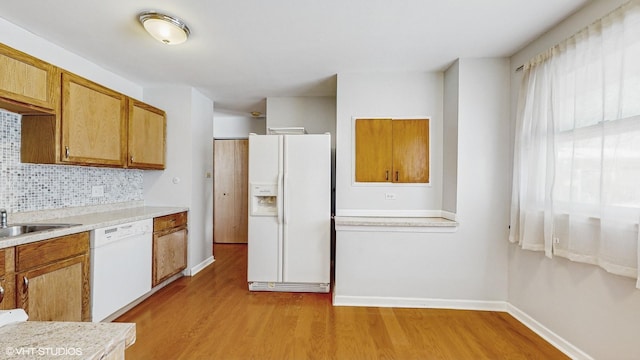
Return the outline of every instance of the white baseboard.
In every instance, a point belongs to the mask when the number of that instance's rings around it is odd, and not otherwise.
[[[516,307],[505,301],[450,300],[446,299],[380,297],[354,296],[337,295],[333,293],[333,306],[340,306],[388,307],[409,308],[428,308],[483,311],[497,311],[506,312],[565,354],[575,360],[593,360],[593,358]]]
[[[185,276],[193,276],[195,275],[211,264],[215,262],[215,260],[214,256],[210,256],[210,257],[206,259],[200,263],[192,267],[186,271],[184,273]]]
[[[593,360],[593,358],[569,342],[546,327],[518,308],[508,303],[507,312],[519,321],[566,355],[575,360]]]
[[[333,294],[333,306],[362,306],[385,307],[416,308],[434,308],[449,309],[470,310],[493,311],[507,311],[507,303],[503,301],[486,301],[464,300],[433,299],[423,298],[407,298],[385,297],[344,296]]]

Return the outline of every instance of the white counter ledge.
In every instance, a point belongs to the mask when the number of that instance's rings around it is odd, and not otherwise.
[[[118,208],[112,205],[106,210],[102,207],[93,207],[85,209],[77,208],[42,211],[27,213],[21,213],[9,214],[9,225],[23,223],[55,223],[78,224],[74,226],[26,234],[13,237],[0,239],[0,249],[52,238],[121,224],[146,219],[167,215],[189,210],[184,207],[164,207],[146,206],[135,204],[136,206]]]
[[[0,359],[57,359],[64,360],[71,359],[75,360],[124,359],[124,350],[135,342],[136,332],[134,323],[99,323],[77,322],[51,322],[27,321],[7,325],[0,327]]]
[[[457,232],[458,222],[440,217],[367,217],[345,216],[334,216],[335,225],[336,231],[377,231],[410,232]]]

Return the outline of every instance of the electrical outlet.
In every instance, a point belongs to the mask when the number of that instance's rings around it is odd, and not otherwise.
[[[104,195],[104,187],[103,185],[99,185],[97,186],[92,186],[92,190],[91,195],[93,197],[103,197]]]
[[[396,194],[394,193],[385,193],[385,200],[396,200]]]

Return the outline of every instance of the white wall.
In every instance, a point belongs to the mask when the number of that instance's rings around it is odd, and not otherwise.
[[[640,359],[640,343],[637,338],[640,333],[640,290],[635,289],[635,280],[612,275],[595,266],[576,263],[560,258],[547,259],[542,253],[521,250],[515,244],[509,247],[509,302],[532,317],[553,332],[579,348],[595,359]],[[622,4],[624,0],[603,0],[593,2],[523,49],[511,58],[512,76],[511,109],[514,120],[518,91],[522,75],[514,69],[537,54],[565,39]],[[516,123],[512,123],[512,132]]]
[[[442,202],[442,210],[450,213],[455,214],[457,210],[457,188],[458,144],[459,88],[459,61],[456,60],[446,71],[444,75],[444,94],[443,125],[443,179]]]
[[[509,185],[508,156],[509,120],[508,116],[509,62],[505,59],[464,59],[459,61],[459,87],[450,93],[458,98],[457,218],[460,224],[456,233],[428,233],[361,231],[338,231],[336,241],[336,280],[334,294],[338,297],[368,299],[378,303],[391,302],[416,305],[425,304],[434,299],[439,299],[450,305],[459,300],[481,303],[489,301],[505,301],[507,297],[507,261],[508,193],[503,190]],[[368,79],[362,75],[338,76],[338,207],[379,209],[379,203],[351,195],[362,190],[351,186],[350,180],[340,169],[350,169],[351,155],[351,114],[358,113],[368,116],[389,113],[393,116],[401,115],[430,114],[437,124],[441,124],[443,100],[443,74],[415,74],[384,74]],[[442,187],[433,185],[430,203],[425,196],[415,196],[405,201],[406,206],[413,208],[440,206]],[[440,138],[436,154],[441,157],[442,141],[442,125],[437,125],[432,133],[434,142]],[[371,196],[376,195],[377,189],[370,189]],[[384,87],[392,87],[395,91],[391,93]],[[412,90],[419,93],[412,97]]]
[[[304,127],[308,133],[323,133],[327,132],[331,133],[332,141],[332,148],[335,149],[336,119],[336,97],[268,97],[266,107],[267,107],[266,124],[267,128],[272,127]]]
[[[424,215],[424,211],[435,210],[440,211],[442,206],[442,168],[443,74],[424,72],[400,72],[396,73],[338,73],[337,102],[336,165],[336,215],[352,216],[361,215],[408,215],[419,216]],[[353,117],[382,117],[397,118],[424,116],[430,117],[431,183],[427,185],[421,184],[407,186],[399,184],[354,184],[353,151]],[[385,200],[385,193],[396,193],[396,200]]]
[[[212,177],[206,177],[213,172],[213,102],[191,87],[179,86],[145,88],[145,102],[152,104],[161,104],[167,115],[166,167],[165,171],[145,171],[144,176],[144,196],[146,205],[170,206],[182,206],[189,207],[189,222],[188,267],[191,268],[204,262],[212,256],[212,185]]]
[[[244,139],[248,138],[249,133],[264,134],[266,133],[265,117],[255,118],[248,116],[219,113],[215,112],[213,122],[214,130],[214,138],[219,139]]]

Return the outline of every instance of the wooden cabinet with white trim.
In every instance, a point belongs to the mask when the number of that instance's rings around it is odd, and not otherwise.
[[[429,183],[429,119],[356,119],[355,126],[355,182],[425,183]]]

